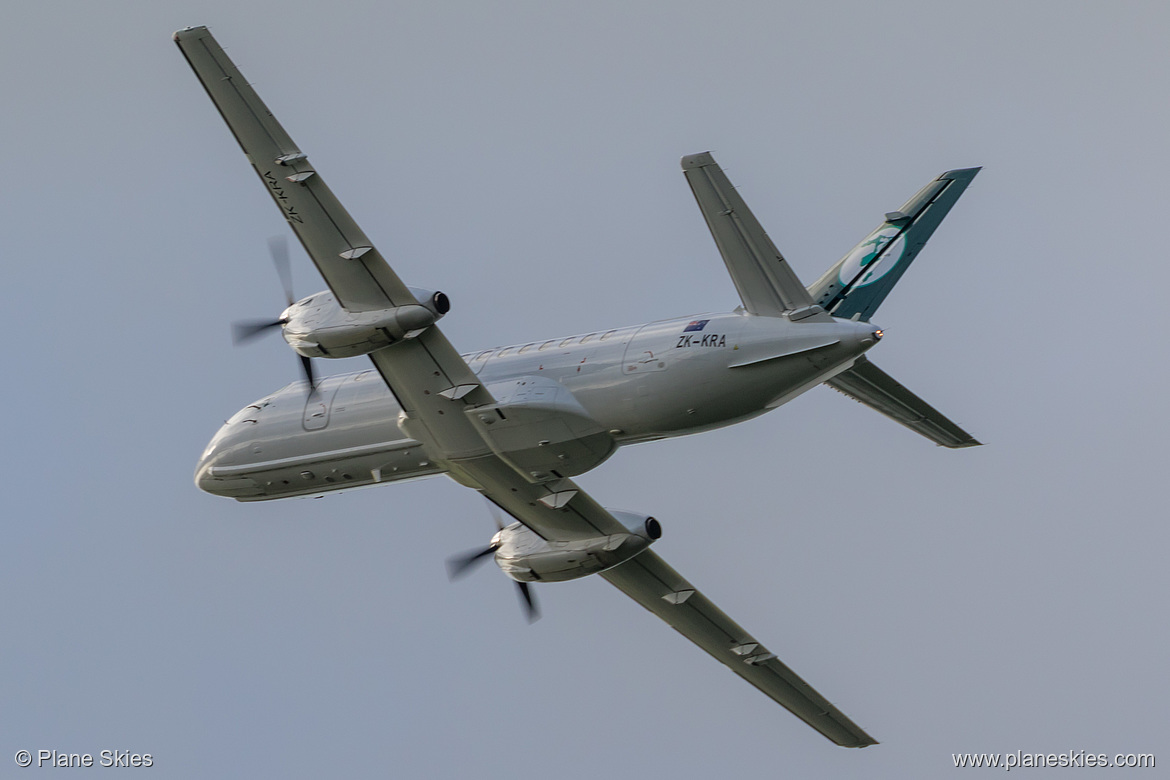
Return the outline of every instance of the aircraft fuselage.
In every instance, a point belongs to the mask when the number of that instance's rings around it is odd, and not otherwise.
[[[533,394],[559,384],[618,445],[690,434],[727,425],[765,413],[847,368],[882,336],[873,324],[820,317],[795,322],[783,317],[760,317],[737,313],[708,314],[464,354],[480,381],[496,396],[517,386],[531,384]],[[376,371],[371,369],[322,379],[310,396],[305,383],[294,383],[238,411],[214,436],[197,465],[196,482],[202,490],[247,501],[319,494],[330,491],[434,475],[445,470],[420,443],[406,435],[400,425],[401,407]]]

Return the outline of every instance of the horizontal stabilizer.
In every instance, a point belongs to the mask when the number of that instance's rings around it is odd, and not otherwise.
[[[870,407],[942,446],[953,448],[977,446],[981,444],[969,434],[862,356],[852,368],[829,379],[826,383],[840,392]]]
[[[778,316],[786,312],[805,310],[808,317],[821,311],[811,309],[813,299],[709,152],[682,157],[681,163],[684,173],[747,312],[764,316]]]

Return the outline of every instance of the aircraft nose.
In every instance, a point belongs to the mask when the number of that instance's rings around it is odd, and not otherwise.
[[[194,477],[195,485],[201,490],[208,492],[215,492],[211,489],[212,483],[212,478],[210,472],[212,466],[211,460],[205,456],[200,458],[197,464]]]
[[[197,462],[194,477],[194,482],[199,489],[213,494],[217,493],[215,486],[216,480],[212,474],[212,470],[220,453],[214,438],[204,451]]]
[[[193,481],[200,490],[215,495],[237,498],[260,495],[264,492],[257,481],[245,475],[233,473],[219,473],[223,470],[218,468],[224,459],[226,439],[222,428],[220,433],[210,442],[197,463]],[[227,469],[232,472],[236,469]]]

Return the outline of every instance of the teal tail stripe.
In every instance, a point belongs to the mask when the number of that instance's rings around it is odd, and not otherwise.
[[[836,317],[868,321],[895,285],[980,169],[970,168],[946,172],[928,184],[898,210],[886,214],[886,220],[808,289],[815,302]]]

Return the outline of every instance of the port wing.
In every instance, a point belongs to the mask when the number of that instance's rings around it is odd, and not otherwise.
[[[287,133],[205,27],[193,27],[176,32],[173,38],[222,116],[269,193],[341,305],[354,312],[418,303],[332,192],[304,153]]]

